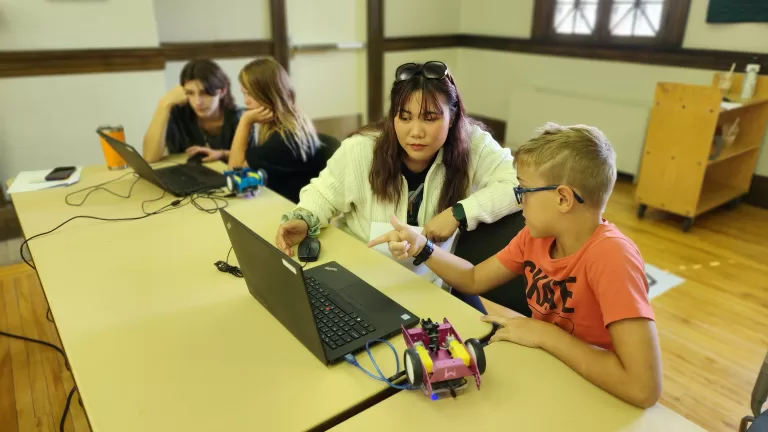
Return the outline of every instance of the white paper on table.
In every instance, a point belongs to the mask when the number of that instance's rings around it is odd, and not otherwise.
[[[79,181],[83,167],[76,167],[75,171],[68,179],[57,181],[46,181],[45,177],[53,170],[27,171],[20,172],[16,177],[13,183],[8,190],[9,194],[39,190],[62,186],[67,186],[75,183]]]
[[[384,243],[373,247],[378,251],[394,260],[405,267],[439,287],[443,289],[443,281],[424,264],[418,266],[414,266],[412,257],[400,260],[394,258],[389,250],[388,244]],[[391,223],[372,222],[369,237],[370,241],[393,230]],[[439,243],[434,243],[435,247],[451,253],[453,244],[455,240],[458,229],[446,241]],[[410,226],[422,231],[424,227]]]

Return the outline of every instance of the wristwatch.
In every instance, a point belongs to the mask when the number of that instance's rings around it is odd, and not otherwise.
[[[427,260],[432,254],[434,250],[434,245],[428,238],[425,244],[421,251],[414,257],[413,266],[417,266],[421,264]]]
[[[452,207],[452,213],[454,217],[459,223],[459,227],[460,231],[464,232],[467,228],[467,224],[466,215],[464,211],[463,207],[459,202]]]

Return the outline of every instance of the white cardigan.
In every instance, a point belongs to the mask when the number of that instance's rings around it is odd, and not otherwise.
[[[300,192],[300,201],[297,207],[308,210],[320,219],[322,227],[327,226],[331,218],[342,214],[340,228],[367,243],[372,222],[388,223],[391,215],[396,212],[394,203],[382,202],[374,197],[369,181],[375,138],[367,135],[355,135],[343,141],[340,147],[329,160],[326,168]],[[492,223],[504,216],[519,210],[513,189],[518,183],[510,150],[502,147],[486,132],[475,125],[471,135],[470,164],[469,172],[472,194],[460,202],[465,210],[468,230],[473,230],[479,222]],[[436,215],[436,211],[446,173],[442,158],[442,148],[427,174],[418,215],[419,226],[423,226]],[[401,200],[396,216],[402,221],[407,220],[407,183],[403,177]]]

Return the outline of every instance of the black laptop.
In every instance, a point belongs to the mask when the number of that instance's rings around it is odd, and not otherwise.
[[[326,365],[341,361],[345,355],[364,349],[367,341],[380,338],[386,338],[401,333],[401,324],[410,329],[419,322],[419,318],[367,283],[347,270],[336,262],[331,262],[303,271],[302,266],[246,226],[226,211],[220,210],[221,215],[244,278],[250,293],[308,349]]]
[[[199,164],[180,164],[154,170],[133,147],[104,133],[97,131],[100,136],[131,166],[138,175],[170,193],[179,197],[187,196],[199,192],[215,190],[226,186],[226,179],[223,174]]]

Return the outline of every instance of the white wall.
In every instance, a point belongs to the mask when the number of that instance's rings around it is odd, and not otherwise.
[[[3,102],[0,106],[0,185],[23,170],[45,169],[60,165],[84,165],[104,162],[95,129],[102,124],[124,124],[129,143],[139,145],[158,98],[165,89],[163,71],[143,71],[139,72],[0,78],[0,94]],[[37,50],[136,47],[157,47],[158,43],[152,0],[118,0],[100,1],[0,0],[0,50]]]
[[[531,35],[534,0],[476,0],[470,1],[462,0],[460,7],[460,32],[467,34],[476,34],[505,37],[527,38]]]
[[[154,5],[157,21],[158,35],[160,42],[203,42],[237,40],[271,39],[271,34],[269,4],[269,0],[219,0],[215,2],[204,0],[154,0]]]
[[[451,34],[457,33],[460,29],[461,0],[386,0],[384,7],[384,37],[396,37],[430,35]]]
[[[288,21],[288,31],[291,42],[297,44],[315,44],[349,42],[365,42],[367,28],[366,21],[366,1],[358,0],[287,0],[286,5]]]
[[[152,0],[67,1],[35,0],[0,0],[0,50],[30,50],[96,48],[135,47],[157,47],[157,37]]]
[[[366,50],[311,52],[297,52],[291,59],[291,78],[296,90],[299,104],[310,118],[320,118],[361,114],[367,117],[367,81]],[[366,2],[359,0],[287,0],[288,33],[292,44],[302,45],[358,43],[366,43]]]
[[[566,124],[590,123],[604,129],[616,149],[618,169],[629,173],[638,173],[648,116],[657,82],[670,81],[709,85],[715,71],[527,54],[461,48],[458,52],[458,68],[461,78],[461,89],[468,111],[508,121],[505,145],[515,148],[533,134],[535,129],[546,121],[554,121]],[[463,33],[515,37],[530,37],[534,0],[462,0],[461,28]],[[685,47],[698,48],[757,51],[768,52],[768,26],[764,24],[709,25],[705,23],[707,0],[692,0]],[[763,151],[756,172],[768,176],[768,151]]]
[[[4,181],[24,170],[46,169],[66,165],[88,165],[104,163],[104,158],[95,129],[102,124],[122,124],[125,128],[127,142],[140,148],[144,132],[150,120],[157,96],[163,92],[163,71],[151,72],[112,73],[63,76],[8,78],[0,79],[0,92],[3,96],[3,106],[0,110],[0,179]]]

